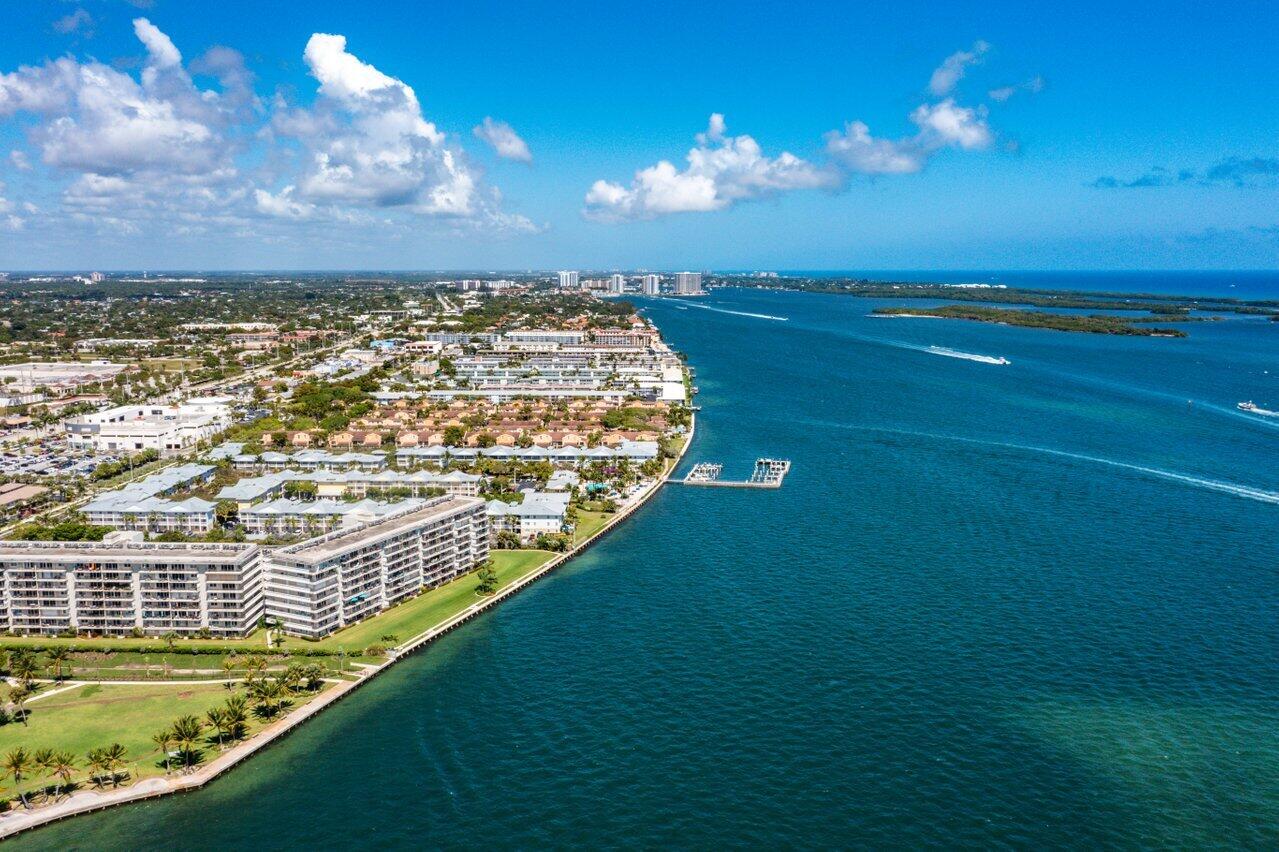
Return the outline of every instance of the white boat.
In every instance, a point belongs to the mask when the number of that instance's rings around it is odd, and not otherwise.
[[[1275,417],[1279,417],[1279,411],[1273,411],[1262,408],[1250,401],[1237,403],[1237,408],[1242,411],[1263,416]]]

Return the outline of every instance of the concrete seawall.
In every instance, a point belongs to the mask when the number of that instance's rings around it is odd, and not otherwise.
[[[0,840],[45,825],[75,816],[126,804],[199,789],[284,736],[298,726],[344,698],[400,660],[526,588],[587,549],[648,502],[668,480],[691,445],[696,431],[696,418],[693,414],[686,442],[670,468],[642,491],[632,503],[609,519],[591,536],[488,598],[481,600],[444,622],[410,639],[393,649],[387,661],[369,669],[356,681],[345,681],[329,688],[313,699],[265,728],[252,738],[223,752],[206,765],[188,774],[145,779],[129,787],[108,791],[86,791],[75,794],[61,802],[31,810],[13,810],[0,815]]]

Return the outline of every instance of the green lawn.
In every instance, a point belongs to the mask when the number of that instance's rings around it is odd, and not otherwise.
[[[394,635],[400,643],[443,622],[481,600],[475,592],[477,577],[472,573],[395,606],[373,617],[346,628],[322,640],[310,641],[288,637],[283,648],[309,648],[356,653],[372,644],[396,644],[381,641],[383,635]],[[556,554],[533,550],[514,550],[510,551],[493,551],[492,556],[500,587],[504,588],[549,561]]]
[[[614,514],[608,513],[579,510],[577,514],[578,519],[574,531],[574,545],[579,544],[594,535]]]
[[[25,726],[17,721],[0,727],[0,756],[21,745],[30,753],[43,747],[75,753],[80,770],[76,777],[84,778],[85,755],[90,749],[118,742],[127,749],[127,770],[132,780],[165,773],[160,755],[151,737],[182,715],[190,714],[202,717],[206,711],[224,702],[233,692],[220,685],[198,684],[117,685],[89,684],[28,703],[29,717]],[[24,790],[38,789],[54,782],[50,779],[33,778],[22,785]],[[215,737],[202,750],[206,762],[217,755]],[[252,735],[266,724],[251,714],[247,732]],[[15,793],[12,778],[4,778],[2,789],[7,796]],[[40,688],[41,693],[51,692],[54,687],[47,685]],[[305,701],[305,695],[294,699],[296,705]]]

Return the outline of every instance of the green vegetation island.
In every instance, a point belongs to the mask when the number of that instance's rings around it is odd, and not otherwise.
[[[833,278],[755,273],[707,276],[706,287],[740,287],[822,293],[879,299],[938,300],[954,303],[980,303],[991,307],[969,307],[964,304],[935,307],[886,307],[874,309],[875,315],[932,316],[1074,332],[1178,338],[1187,336],[1186,331],[1146,324],[1201,322],[1219,317],[1193,316],[1191,312],[1261,316],[1279,323],[1279,299],[1246,300],[1229,297],[1034,289],[979,282],[952,283]],[[1031,308],[1112,311],[1123,311],[1118,315],[1066,315],[1026,309]]]
[[[1174,318],[1169,316],[1129,317],[1096,314],[1086,315],[1060,314],[1029,310],[955,305],[931,308],[913,307],[886,307],[873,309],[872,314],[883,316],[932,317],[956,319],[1062,331],[1103,334],[1166,337],[1187,337],[1186,333],[1178,329],[1146,325],[1142,323],[1165,322]],[[1188,318],[1178,317],[1175,321],[1202,321],[1201,318]]]

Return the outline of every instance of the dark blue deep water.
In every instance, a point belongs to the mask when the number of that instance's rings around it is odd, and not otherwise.
[[[644,308],[696,368],[702,412],[689,462],[713,459],[744,476],[756,455],[790,456],[795,468],[781,491],[757,493],[671,486],[600,546],[492,614],[456,631],[203,792],[73,820],[16,840],[14,848],[107,849],[526,847],[584,845],[603,847],[1276,847],[1279,829],[1279,424],[1234,411],[1240,399],[1279,408],[1279,323],[1240,317],[1186,325],[1188,339],[1118,338],[933,320],[868,318],[873,302],[850,297],[724,290],[695,303],[647,300]],[[1012,359],[1007,367],[927,353],[930,345]]]

